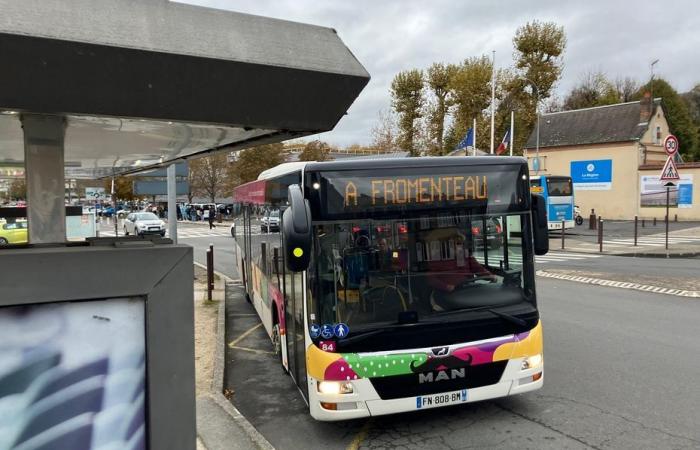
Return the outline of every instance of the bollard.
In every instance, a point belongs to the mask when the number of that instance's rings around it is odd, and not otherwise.
[[[677,214],[675,214],[674,217],[674,222],[678,222]]]
[[[594,209],[591,209],[591,213],[589,217],[589,229],[594,230],[596,229],[596,217]]]
[[[656,217],[654,217],[653,220],[653,226],[656,226]]]
[[[643,217],[642,222],[642,228],[645,228],[645,220]]]
[[[214,253],[213,244],[210,244],[207,253],[207,297],[208,301],[212,301],[212,292],[214,288]]]
[[[562,220],[561,237],[561,248],[562,250],[565,249],[565,220]]]
[[[599,218],[598,228],[599,244],[599,252],[603,252],[603,219]]]
[[[638,216],[635,215],[634,226],[634,246],[637,246],[638,234]]]

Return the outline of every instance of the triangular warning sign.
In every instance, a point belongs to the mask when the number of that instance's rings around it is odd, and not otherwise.
[[[660,176],[660,180],[679,180],[680,178],[673,156],[669,156],[661,172]]]

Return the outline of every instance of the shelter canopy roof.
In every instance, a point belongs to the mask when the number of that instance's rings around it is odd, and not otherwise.
[[[131,171],[223,148],[232,150],[327,131],[335,126],[370,79],[368,74],[333,29],[170,2],[166,0],[65,0],[60,2],[0,0],[0,57],[12,70],[0,71],[0,165],[22,165],[23,155],[22,113],[56,114],[66,118],[65,158],[68,176],[77,178],[111,175],[113,171]]]

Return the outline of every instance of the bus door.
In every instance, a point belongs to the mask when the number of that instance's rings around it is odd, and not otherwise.
[[[285,314],[286,340],[289,372],[305,397],[307,396],[306,385],[306,379],[304,317],[303,305],[304,305],[303,277],[302,273],[293,273],[285,270],[284,283]]]
[[[251,278],[252,272],[251,267],[252,263],[251,252],[252,248],[251,205],[246,205],[243,210],[243,227],[245,235],[243,248],[244,256],[243,258],[244,262],[244,275],[245,288],[251,297],[252,298],[252,276]]]

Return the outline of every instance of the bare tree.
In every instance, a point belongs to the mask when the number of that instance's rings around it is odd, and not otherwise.
[[[380,110],[378,114],[378,121],[372,128],[371,132],[372,136],[372,145],[376,150],[378,152],[390,152],[396,150],[397,131],[396,122],[394,117],[390,111]]]
[[[232,188],[229,176],[229,164],[226,154],[219,153],[214,155],[208,156],[193,160],[189,163],[189,179],[192,191],[195,195],[206,196],[213,204],[217,197],[228,195],[228,191]]]
[[[640,87],[640,83],[636,79],[629,77],[624,78],[619,77],[615,79],[614,84],[619,96],[621,102],[628,102],[633,100],[633,96],[638,92]]]

